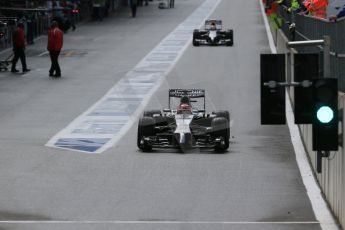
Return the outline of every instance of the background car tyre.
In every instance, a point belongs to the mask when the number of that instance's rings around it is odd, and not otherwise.
[[[146,143],[143,145],[141,145],[141,141],[143,137],[155,136],[154,130],[155,126],[155,121],[153,117],[143,117],[139,119],[138,129],[137,140],[137,145],[140,150],[147,152],[145,151],[150,151],[152,150],[152,146]]]
[[[215,138],[221,138],[224,143],[215,146],[215,151],[218,152],[225,152],[229,147],[229,135],[230,131],[229,122],[226,118],[222,117],[216,117],[212,120],[211,124],[212,130],[212,136]]]

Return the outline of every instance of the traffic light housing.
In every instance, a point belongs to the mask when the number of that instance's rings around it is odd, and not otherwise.
[[[260,81],[261,89],[261,125],[269,125],[286,124],[285,103],[285,88],[278,85],[275,87],[270,87],[266,85],[269,82],[285,82],[285,54],[261,54],[260,64],[261,66],[261,83]]]
[[[312,124],[313,120],[313,110],[314,110],[313,106],[314,102],[313,93],[313,87],[307,87],[299,86],[294,88],[294,110],[295,124]],[[319,53],[300,53],[298,54],[294,54],[294,81],[297,82],[310,81],[311,83],[313,79],[318,79],[320,75],[319,70]]]
[[[312,135],[313,142],[313,151],[338,151],[338,90],[337,79],[329,78],[324,78],[322,79],[313,79],[313,99],[314,97],[313,122],[312,128],[313,136]]]

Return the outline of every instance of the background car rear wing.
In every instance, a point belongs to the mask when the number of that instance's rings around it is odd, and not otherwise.
[[[210,30],[212,22],[213,23],[215,23],[216,27],[217,30],[221,30],[222,28],[222,20],[209,20],[211,19],[205,21],[205,30]]]
[[[169,89],[169,110],[170,108],[171,102],[171,98],[180,98],[183,96],[187,96],[190,98],[203,98],[204,100],[204,111],[205,109],[205,90],[203,89]],[[190,102],[194,102],[196,101],[192,101]]]

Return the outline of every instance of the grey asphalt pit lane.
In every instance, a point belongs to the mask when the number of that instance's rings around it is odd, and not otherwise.
[[[0,211],[0,221],[28,221],[32,220],[37,221],[44,221],[51,220],[51,218],[41,215],[30,214],[22,213],[9,212],[5,211]]]

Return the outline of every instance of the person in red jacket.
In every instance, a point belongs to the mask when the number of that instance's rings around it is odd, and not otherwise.
[[[311,0],[307,1],[306,7],[309,12],[310,15],[320,18],[325,19],[327,18],[327,14],[328,0]]]
[[[26,64],[25,49],[26,45],[25,36],[24,27],[23,23],[19,22],[16,29],[13,33],[12,35],[12,39],[14,55],[12,62],[12,66],[11,71],[13,73],[20,72],[15,68],[19,58],[21,61],[22,67],[22,71],[25,72],[31,71],[28,69]]]
[[[63,45],[63,32],[59,29],[57,21],[53,21],[51,27],[48,32],[48,43],[47,48],[49,52],[51,61],[51,67],[49,71],[49,76],[56,77],[61,77],[61,70],[58,62],[58,58]]]

